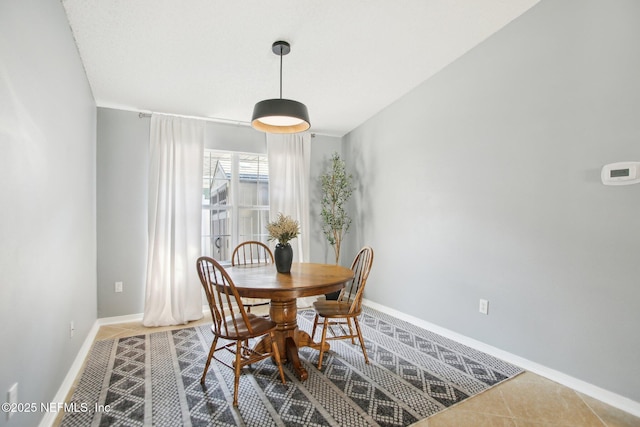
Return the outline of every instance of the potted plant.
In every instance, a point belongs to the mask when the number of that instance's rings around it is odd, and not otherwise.
[[[297,237],[300,232],[298,221],[294,220],[289,216],[279,213],[276,220],[268,223],[266,227],[269,235],[268,241],[278,240],[275,248],[274,259],[278,273],[290,273],[293,256],[293,251],[289,241]]]
[[[322,192],[321,210],[322,226],[322,230],[329,243],[333,246],[335,254],[335,263],[339,264],[341,246],[344,236],[347,232],[351,223],[351,219],[345,210],[345,206],[352,194],[354,189],[352,182],[352,175],[346,173],[345,163],[340,157],[338,153],[334,152],[330,160],[330,166],[328,171],[320,176],[320,180]]]

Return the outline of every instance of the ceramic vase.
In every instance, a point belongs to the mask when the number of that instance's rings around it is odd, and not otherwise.
[[[284,244],[278,243],[275,248],[274,257],[276,268],[279,273],[290,273],[293,257],[293,249],[289,243]]]

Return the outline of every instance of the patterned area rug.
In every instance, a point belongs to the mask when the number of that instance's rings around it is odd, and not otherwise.
[[[280,382],[276,366],[268,359],[254,365],[240,376],[239,408],[232,408],[233,371],[213,361],[204,388],[199,382],[212,338],[209,325],[119,339],[98,341],[94,344],[87,363],[71,402],[79,410],[66,412],[62,426],[154,426],[159,427],[198,426],[406,426],[436,413],[521,372],[520,368],[365,306],[361,321],[370,364],[365,364],[360,347],[347,340],[331,342],[331,351],[325,354],[322,370],[317,369],[318,352],[309,348],[300,349],[301,360],[310,376],[301,383],[285,363],[286,385]],[[310,332],[314,314],[313,309],[298,312],[299,327]]]

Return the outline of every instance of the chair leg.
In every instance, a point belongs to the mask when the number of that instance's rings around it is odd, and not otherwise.
[[[280,376],[283,384],[286,384],[286,382],[282,367],[279,351],[276,341],[274,333],[271,333],[272,350],[274,358],[278,367]]]
[[[315,334],[319,319],[319,315],[317,313],[314,320],[313,330],[312,328],[311,340],[312,338],[312,341],[315,335]]]
[[[320,350],[318,365],[318,369],[321,369],[324,352],[323,350],[326,340],[326,335],[328,327],[329,319],[325,317],[324,321],[322,335],[319,352]]]
[[[361,346],[365,360],[366,363],[369,364],[369,362],[361,331],[361,329],[357,318],[355,317],[353,318],[355,325],[356,329]]]
[[[238,400],[239,382],[241,371],[242,366],[241,361],[242,341],[237,341],[236,348],[236,357],[234,369],[235,371],[234,385],[234,389],[233,406],[238,407]]]
[[[349,330],[349,336],[350,334],[352,344],[355,345],[355,342],[353,330],[351,322],[351,318],[347,318],[347,322]]]
[[[218,338],[219,337],[215,336],[211,346],[205,366],[200,382],[202,384],[206,383],[205,382],[205,378],[208,371],[209,366],[216,348]]]

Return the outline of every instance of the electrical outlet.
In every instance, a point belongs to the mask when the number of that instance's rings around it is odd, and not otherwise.
[[[484,299],[480,299],[479,304],[479,312],[486,315],[488,314],[488,307],[489,303],[488,300]]]
[[[75,321],[71,321],[70,324],[70,330],[69,328],[70,334],[70,338],[73,338],[75,329],[74,322]]]
[[[115,291],[116,293],[120,293],[123,292],[123,282],[119,281],[120,282],[115,282]]]
[[[18,401],[18,383],[14,383],[11,387],[7,392],[7,403],[8,403],[10,407],[9,409],[14,406],[17,405]],[[7,420],[11,418],[13,416],[14,412],[10,410],[6,412],[6,418]]]

